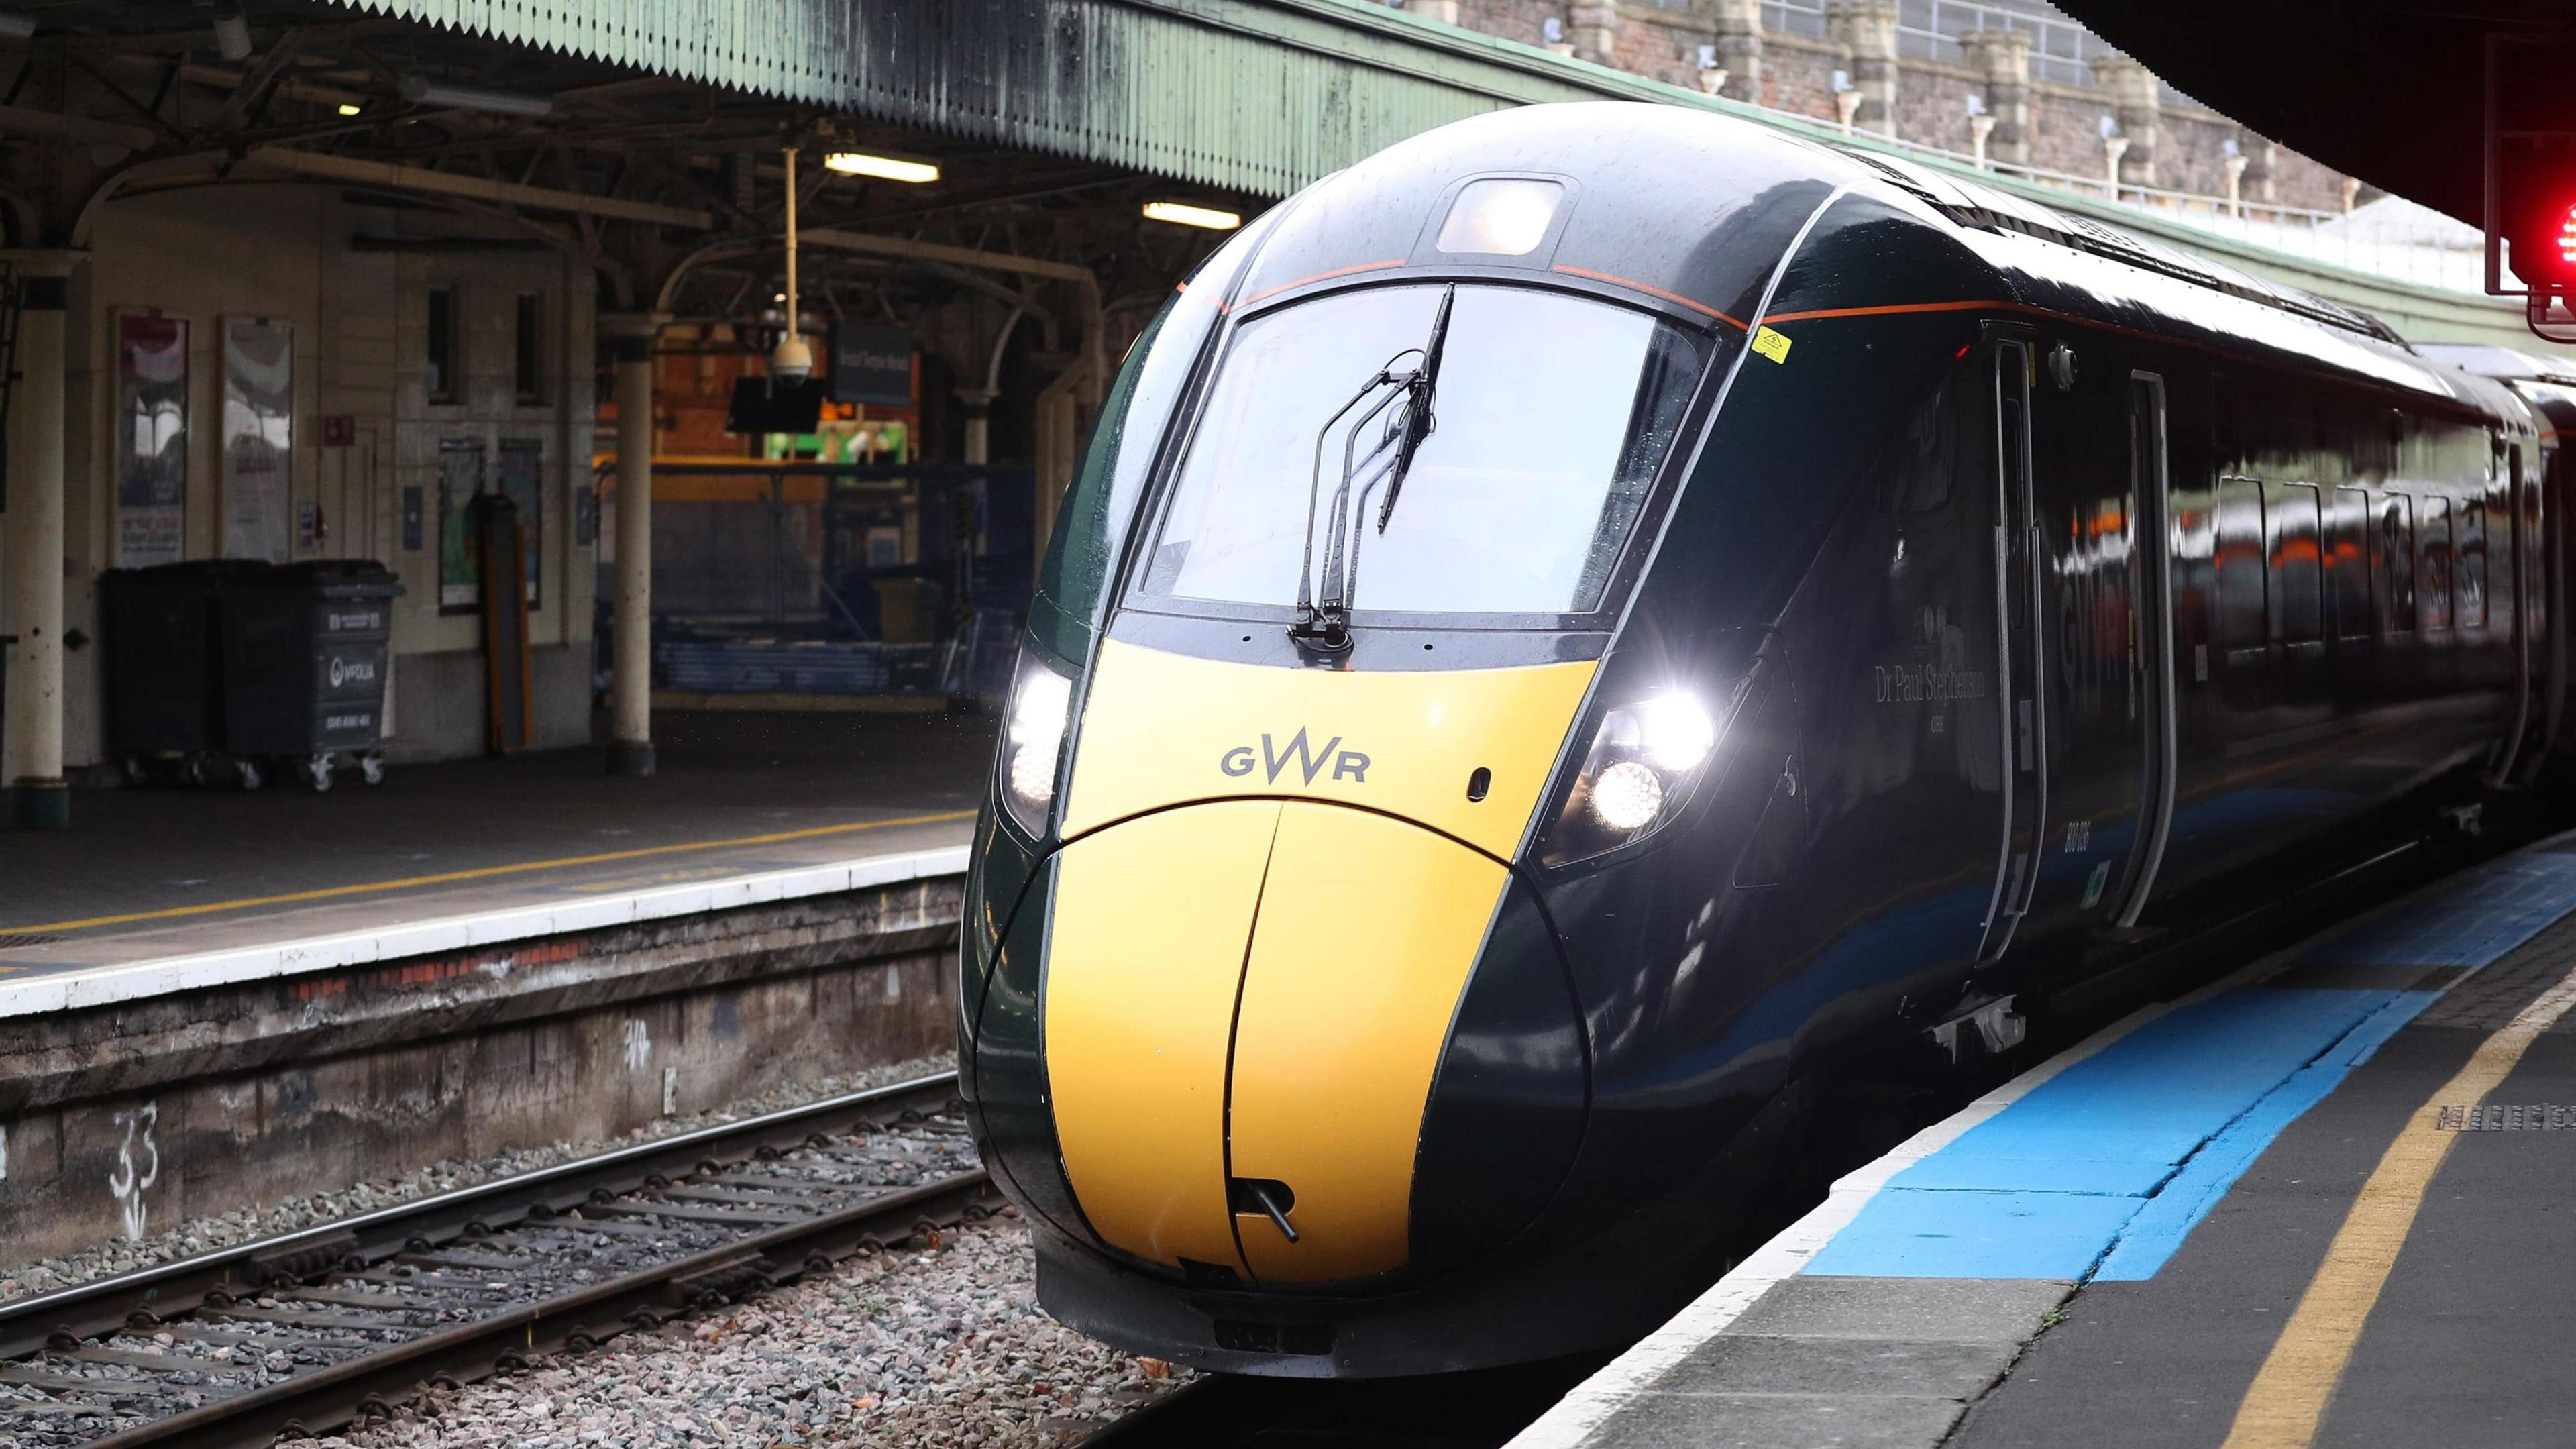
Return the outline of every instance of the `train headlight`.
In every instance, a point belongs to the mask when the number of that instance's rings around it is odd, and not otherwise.
[[[1660,813],[1665,795],[1664,784],[1655,771],[1639,761],[1624,760],[1612,764],[1590,785],[1589,804],[1592,814],[1601,824],[1616,832],[1629,833],[1644,829]]]
[[[1550,866],[1585,859],[1640,840],[1677,815],[1691,796],[1719,744],[1720,723],[1702,702],[1687,693],[1674,692],[1651,697],[1604,713],[1577,780],[1541,844],[1541,859]]]
[[[1072,681],[1031,651],[1023,650],[1015,676],[1001,749],[1001,796],[1014,821],[1032,836],[1044,836],[1056,791],[1063,744],[1067,728]]]

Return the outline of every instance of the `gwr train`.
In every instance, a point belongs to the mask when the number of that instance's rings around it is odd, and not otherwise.
[[[2563,711],[2559,552],[2543,500],[2552,436],[2507,386],[2425,359],[2373,319],[1949,176],[1684,109],[1592,103],[1511,110],[1434,130],[1309,187],[1227,242],[1181,288],[1125,359],[1045,560],[970,878],[959,1027],[973,1130],[1037,1237],[1040,1298],[1059,1319],[1118,1346],[1212,1369],[1309,1376],[1413,1374],[1533,1359],[1633,1337],[1716,1275],[1728,1235],[1798,1146],[1804,1088],[1878,1052],[1961,1058],[2010,1046],[2028,1012],[2133,953],[2266,890],[2281,860],[2371,848],[2374,823],[2529,778]]]

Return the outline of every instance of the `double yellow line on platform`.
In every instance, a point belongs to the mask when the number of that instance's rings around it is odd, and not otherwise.
[[[2306,1449],[2312,1443],[2365,1325],[2416,1219],[2427,1189],[2459,1134],[2439,1128],[2442,1106],[2477,1103],[2502,1084],[2532,1043],[2576,1004],[2576,973],[2571,973],[2527,1005],[2512,1021],[2481,1044],[2467,1063],[2410,1117],[2359,1192],[2309,1286],[2241,1402],[2223,1449]]]
[[[143,922],[183,918],[269,906],[298,904],[372,893],[421,888],[551,870],[610,863],[696,851],[777,844],[914,825],[949,823],[973,818],[973,811],[949,811],[874,821],[806,828],[751,836],[640,847],[539,861],[515,863],[151,910],[10,927],[8,931],[27,934],[67,932]]]

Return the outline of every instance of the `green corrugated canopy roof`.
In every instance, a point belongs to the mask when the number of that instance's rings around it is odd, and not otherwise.
[[[1696,93],[1469,30],[1427,22],[1368,0],[350,0],[358,9],[671,77],[812,104],[1013,148],[1043,151],[1193,182],[1277,197],[1418,132],[1496,108],[1549,101],[1629,99],[1735,112],[1846,144],[1877,145]],[[1976,178],[2382,314],[2411,336],[2529,346],[2512,304],[2408,284],[2224,241],[2143,214],[1985,173]],[[1950,164],[1902,151],[1919,164]]]

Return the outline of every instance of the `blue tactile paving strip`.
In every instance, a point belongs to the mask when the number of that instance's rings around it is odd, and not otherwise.
[[[2511,856],[2476,870],[2458,888],[2426,895],[2360,921],[2352,930],[2329,937],[2301,956],[2303,963],[2349,965],[2483,966],[2502,956],[2564,915],[2576,901],[2576,855],[2535,850]]]
[[[2234,988],[2179,1007],[2075,1064],[1894,1177],[1808,1263],[1809,1274],[1959,1278],[2138,1279],[2151,1278],[2270,1142],[2440,993],[2413,989],[2300,989],[2257,985]],[[2292,966],[2419,966],[2475,969],[2500,957],[2576,908],[2576,856],[2531,851],[2506,858],[2372,916],[2298,954]]]

